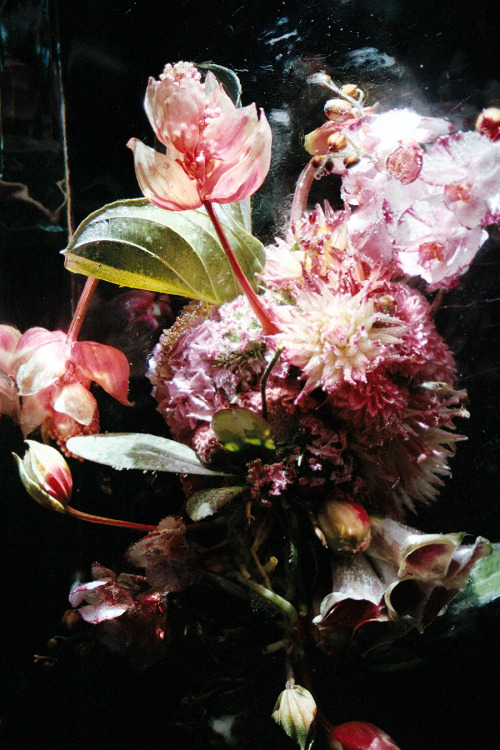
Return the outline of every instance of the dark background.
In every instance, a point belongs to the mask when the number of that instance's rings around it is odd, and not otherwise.
[[[70,319],[72,287],[59,253],[67,241],[67,220],[58,183],[65,173],[60,105],[63,100],[73,226],[106,202],[139,195],[127,141],[132,135],[151,143],[151,132],[141,106],[148,76],[158,76],[167,60],[213,61],[238,71],[246,104],[254,100],[265,109],[275,129],[275,151],[270,177],[255,200],[257,233],[267,241],[280,231],[298,173],[305,162],[299,135],[321,124],[324,93],[305,84],[308,73],[325,67],[339,83],[355,81],[383,106],[414,106],[424,113],[447,114],[460,125],[470,125],[481,108],[500,104],[498,31],[485,2],[405,0],[230,1],[76,0],[0,2],[2,113],[0,232],[0,320],[24,329],[32,325],[64,328]],[[87,581],[93,559],[120,570],[122,551],[137,537],[129,532],[84,525],[45,511],[29,501],[16,475],[9,452],[24,452],[18,430],[4,417],[0,422],[2,545],[1,589],[2,703],[0,710],[0,748],[21,748],[197,748],[226,746],[208,727],[211,717],[237,713],[237,747],[292,746],[268,718],[283,684],[281,657],[259,656],[272,628],[265,612],[252,612],[215,591],[194,591],[191,626],[164,661],[140,673],[124,658],[96,645],[83,657],[71,641],[50,652],[57,659],[52,667],[33,664],[33,654],[47,655],[47,639],[68,634],[60,623],[69,588],[77,572]],[[374,672],[350,656],[337,666],[313,654],[320,701],[333,723],[353,719],[373,721],[391,734],[403,750],[494,747],[497,743],[498,631],[500,605],[496,602],[462,620],[446,616],[403,646],[419,665],[403,671]],[[460,288],[446,295],[437,322],[456,354],[462,383],[469,391],[471,418],[459,428],[469,436],[453,461],[453,475],[436,506],[422,510],[412,524],[429,531],[466,531],[500,541],[498,400],[499,234],[492,231],[492,239],[480,253]],[[174,510],[178,495],[171,479],[112,474],[103,468],[90,472],[72,464],[78,489],[74,505],[88,511],[152,522]],[[134,429],[163,430],[141,378],[131,384],[137,407],[133,415],[102,400],[101,409],[107,429]],[[98,319],[115,290],[102,287],[94,317]],[[27,185],[34,202],[22,201],[12,184]]]

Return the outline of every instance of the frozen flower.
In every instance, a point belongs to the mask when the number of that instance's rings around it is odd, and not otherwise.
[[[15,357],[14,368],[18,390],[23,399],[20,423],[25,436],[40,426],[43,438],[47,435],[55,439],[64,451],[67,439],[76,435],[98,432],[98,415],[97,402],[89,390],[91,382],[95,382],[122,404],[130,405],[127,397],[129,366],[124,354],[117,349],[91,341],[68,341],[67,335],[61,331],[49,331],[43,328],[35,327],[25,332],[18,341]]]
[[[150,589],[146,577],[130,574],[121,574],[117,576],[113,571],[95,562],[92,568],[93,581],[74,585],[68,598],[71,604],[86,622],[97,626],[100,639],[113,651],[130,650],[131,664],[140,670],[152,664],[164,655],[170,640],[170,627],[167,620],[167,600],[163,593]],[[87,604],[80,606],[85,600]]]
[[[500,143],[493,143],[485,137],[476,132],[461,132],[441,139],[432,146],[426,155],[421,177],[424,182],[444,188],[444,202],[464,227],[471,229],[497,222],[500,216]]]
[[[392,344],[397,342],[401,327],[399,321],[387,314],[376,311],[374,303],[363,291],[351,296],[346,294],[336,295],[324,284],[318,284],[317,291],[301,290],[296,293],[296,306],[286,308],[286,313],[279,308],[283,320],[282,327],[283,332],[274,337],[277,346],[284,347],[283,357],[301,370],[301,375],[306,381],[304,392],[309,392],[320,386],[329,393],[342,382],[366,381],[367,370],[375,368]]]
[[[4,414],[14,419],[18,420],[19,416],[19,398],[13,374],[13,370],[15,355],[15,351],[21,334],[17,329],[12,326],[6,325],[0,325],[0,414]]]
[[[241,108],[236,108],[212,73],[207,73],[204,83],[194,65],[182,61],[174,65],[167,64],[158,81],[150,78],[145,99],[145,109],[156,136],[167,149],[166,155],[154,150],[134,138],[127,145],[133,150],[137,177],[144,195],[154,204],[170,210],[182,210],[198,208],[206,201],[230,203],[250,196],[261,186],[268,172],[271,153],[271,130],[263,112],[259,117],[254,104]]]
[[[400,750],[394,742],[387,734],[371,723],[358,721],[351,721],[335,726],[329,733],[327,739],[327,746],[328,750]]]
[[[424,117],[408,109],[394,109],[380,114],[375,113],[366,115],[350,125],[345,131],[348,136],[355,144],[357,148],[370,158],[381,171],[387,170],[404,184],[412,180],[405,179],[402,174],[394,173],[394,164],[397,160],[396,153],[401,153],[402,146],[408,153],[408,162],[412,164],[415,155],[420,153],[413,168],[417,172],[412,179],[417,177],[420,170],[415,168],[420,160],[421,152],[417,151],[419,144],[428,144],[435,140],[442,135],[448,134],[454,127],[448,122],[441,118]]]
[[[38,503],[44,507],[63,513],[71,498],[73,484],[70,469],[60,452],[51,447],[35,441],[27,440],[28,450],[23,459],[13,453],[17,462],[21,480],[29,495]]]

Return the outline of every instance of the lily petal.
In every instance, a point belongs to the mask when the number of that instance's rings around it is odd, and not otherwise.
[[[144,195],[154,205],[170,210],[185,210],[198,208],[203,204],[194,181],[190,180],[183,168],[173,159],[146,146],[139,140],[133,138],[128,141],[127,145],[134,153],[134,161],[137,179]]]
[[[110,395],[121,403],[128,406],[132,405],[127,398],[130,367],[127,359],[122,351],[100,343],[84,341],[72,343],[71,356],[72,362],[83,372],[85,376],[94,381],[104,389]]]
[[[97,407],[97,402],[90,392],[79,382],[75,381],[61,387],[53,402],[53,407],[54,411],[67,415],[80,424],[87,426],[92,423]]]
[[[69,347],[66,343],[66,337],[62,341],[52,341],[36,349],[19,368],[17,374],[17,383],[20,395],[25,396],[36,394],[51,385],[65,373],[70,353]]]

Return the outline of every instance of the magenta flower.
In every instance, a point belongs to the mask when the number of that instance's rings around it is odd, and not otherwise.
[[[353,721],[338,725],[332,729],[328,736],[327,743],[328,750],[400,750],[394,742],[387,734],[371,723],[358,721]]]
[[[145,109],[157,138],[167,149],[166,155],[154,150],[133,137],[127,144],[133,151],[137,178],[145,197],[155,205],[171,210],[197,209],[206,201],[230,203],[250,196],[261,186],[269,169],[271,153],[271,130],[263,112],[259,117],[254,104],[243,108],[236,108],[212,73],[208,73],[203,84],[200,74],[191,63],[180,62],[173,65],[167,64],[158,81],[150,78],[145,99]]]
[[[43,328],[35,327],[24,333],[18,341],[13,368],[19,393],[23,397],[20,424],[25,436],[40,426],[43,438],[47,435],[56,440],[64,451],[67,439],[76,435],[98,432],[99,423],[97,402],[89,390],[91,382],[96,382],[108,393],[124,405],[131,405],[127,398],[129,364],[123,353],[111,347],[94,342],[69,341],[67,335],[61,331],[49,331]]]

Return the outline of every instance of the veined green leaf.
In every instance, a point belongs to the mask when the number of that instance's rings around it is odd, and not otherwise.
[[[169,439],[150,434],[136,433],[109,433],[74,437],[67,441],[67,446],[70,452],[79,457],[99,463],[111,466],[116,469],[133,469],[217,476],[227,476],[227,474],[210,470],[200,462],[195,452],[185,445]]]
[[[132,199],[109,204],[90,215],[78,228],[65,251],[65,266],[70,271],[95,277],[119,285],[199,299],[215,305],[231,300],[241,293],[208,215],[202,210],[178,212],[165,210],[154,206],[145,199]],[[228,239],[246,276],[256,289],[255,274],[262,270],[264,258],[263,245],[241,226],[249,221],[246,208],[235,203],[233,207],[219,208]]]

